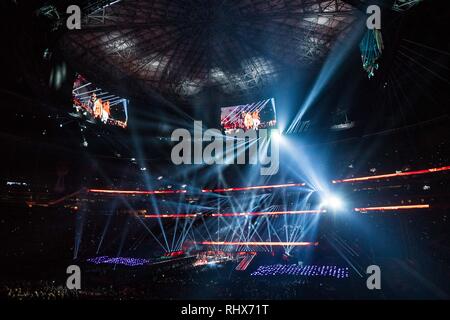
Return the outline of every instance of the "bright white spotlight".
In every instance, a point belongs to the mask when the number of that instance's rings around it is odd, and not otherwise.
[[[282,138],[282,136],[279,130],[275,129],[277,130],[272,130],[271,136],[275,141],[280,142]]]
[[[338,210],[343,208],[343,202],[339,197],[333,196],[329,196],[323,200],[321,206],[324,207],[328,207],[329,209]]]

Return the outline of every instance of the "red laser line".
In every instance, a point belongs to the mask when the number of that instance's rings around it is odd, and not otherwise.
[[[247,190],[268,189],[276,188],[293,187],[302,187],[306,185],[305,183],[288,183],[290,184],[269,185],[260,186],[240,187],[227,188],[219,189],[202,189],[202,192],[205,193],[214,192],[219,193],[224,192],[243,191]]]
[[[194,242],[195,244],[210,245],[214,245],[235,246],[318,246],[319,242],[236,242],[230,241],[232,242],[218,241],[204,241],[200,242]]]
[[[232,213],[216,213],[211,215],[211,216],[216,217],[225,216],[223,217],[238,216],[251,216],[272,215],[287,215],[294,214],[292,215],[299,214],[314,214],[323,213],[327,211],[325,210],[301,210],[297,211],[284,211],[264,212],[252,212]]]
[[[144,218],[194,218],[198,215],[196,214],[146,214],[145,213]]]
[[[188,191],[186,190],[122,190],[102,189],[88,189],[89,194],[90,193],[94,193],[115,194],[121,194],[125,195],[134,194],[170,194],[185,193]]]
[[[209,215],[205,214],[206,216],[219,217],[245,216],[252,216],[275,215],[282,215],[313,214],[317,214],[326,212],[326,210],[302,210],[298,211],[285,211],[263,212],[252,212],[230,213],[214,213]],[[194,218],[201,215],[201,213],[187,214],[180,213],[182,214],[148,214],[144,215],[144,218]]]
[[[378,175],[344,179],[332,180],[332,184],[364,181],[396,177],[418,175],[446,171],[450,171],[450,166],[443,166],[445,167],[432,168],[428,169],[405,172],[394,173]],[[117,194],[127,195],[132,194],[172,194],[187,193],[187,190],[124,190],[102,189],[86,189],[90,193]],[[215,193],[227,192],[251,190],[264,189],[269,189],[293,187],[302,187],[306,185],[306,183],[291,183],[287,184],[269,185],[259,186],[241,187],[217,189],[202,189],[201,193],[208,193],[217,192]]]
[[[421,205],[412,205],[392,206],[386,206],[376,207],[358,208],[353,209],[358,212],[371,211],[382,211],[399,210],[418,209],[425,209],[430,208],[430,204],[425,204]]]
[[[206,217],[231,217],[254,216],[285,215],[308,214],[317,214],[324,213],[327,211],[322,209],[323,210],[312,210],[290,211],[259,212],[253,212],[231,213],[214,213],[209,215],[205,213]],[[358,212],[375,211],[392,211],[399,210],[422,209],[426,209],[430,208],[430,204],[420,204],[418,205],[410,205],[388,206],[373,207],[359,208],[354,208],[354,211]],[[143,218],[194,218],[202,215],[201,213],[189,214],[184,214],[145,214]]]
[[[418,175],[425,174],[450,170],[450,166],[443,166],[445,167],[434,168],[414,171],[404,172],[385,174],[381,175],[369,176],[353,178],[344,179],[336,180],[332,180],[332,183],[336,184],[337,183],[355,182],[372,180],[389,178],[393,177],[397,177],[414,175]]]

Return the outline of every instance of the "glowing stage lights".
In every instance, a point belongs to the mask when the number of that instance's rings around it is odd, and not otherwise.
[[[259,242],[247,241],[249,242],[243,241],[244,242],[238,241],[203,241],[201,242],[195,242],[195,244],[205,245],[226,246],[318,246],[320,242],[271,242],[263,241]]]
[[[334,195],[328,195],[322,200],[321,207],[323,208],[327,208],[335,211],[340,210],[344,208],[344,203],[342,199]]]
[[[265,265],[259,266],[257,270],[251,273],[252,276],[277,276],[279,275],[284,276],[288,275],[292,276],[315,277],[330,277],[340,279],[349,278],[350,275],[348,267],[341,267],[330,265],[294,265],[296,264],[286,265],[279,264],[275,265]]]
[[[216,217],[235,217],[258,216],[265,216],[286,215],[290,215],[313,214],[318,214],[327,212],[323,209],[319,209],[317,210],[307,210],[285,211],[258,212],[246,212],[224,213],[214,213],[210,214],[206,213],[182,213],[176,214],[178,213],[170,214],[148,214],[144,215],[144,218],[195,218],[199,216]]]
[[[450,171],[450,166],[443,166],[445,167],[434,168],[405,172],[399,172],[387,174],[371,176],[352,178],[337,180],[332,180],[332,184],[342,183],[355,182],[359,182],[373,180],[392,178],[394,177],[409,176],[417,175],[426,174],[445,171]]]
[[[305,214],[317,214],[326,213],[327,209],[320,209],[316,210],[309,210],[287,211],[259,212],[224,213],[203,214],[201,213],[157,214],[145,214],[143,218],[196,218],[200,216],[211,217],[237,217],[260,216],[294,215]],[[418,205],[410,205],[388,206],[357,208],[352,209],[357,212],[386,211],[406,210],[423,209],[430,209],[430,204],[420,204]],[[329,211],[338,211],[343,209],[344,207],[342,200],[336,197],[330,197],[320,205],[322,208],[327,207]]]
[[[239,191],[246,191],[264,189],[275,189],[280,188],[299,187],[303,187],[307,184],[303,183],[287,183],[289,184],[268,185],[255,186],[243,187],[226,188],[218,189],[202,189],[202,193],[213,193],[211,192],[218,193],[228,192]]]
[[[276,130],[274,129],[271,134],[271,138],[278,143],[280,143],[282,139],[282,135],[280,131],[277,128]]]
[[[117,257],[99,256],[100,257],[96,257],[88,259],[86,261],[97,265],[102,264],[114,264],[114,265],[118,264],[132,267],[145,265],[150,263],[150,260],[146,259],[138,258]]]
[[[89,189],[87,191],[90,193],[105,194],[109,194],[130,195],[143,195],[162,194],[170,194],[187,193],[187,191],[185,190],[124,190],[102,189]]]
[[[182,213],[178,214],[146,214],[145,213],[144,218],[195,218],[199,215],[197,214],[185,214]]]
[[[283,211],[261,212],[253,212],[231,213],[216,213],[211,215],[211,216],[216,217],[221,217],[242,216],[259,216],[288,215],[309,214],[318,214],[326,212],[326,210],[297,210],[295,211]]]
[[[401,210],[422,209],[426,209],[430,208],[430,204],[421,204],[419,205],[410,205],[390,206],[371,207],[363,208],[354,208],[354,211],[359,212],[380,211],[392,211]]]

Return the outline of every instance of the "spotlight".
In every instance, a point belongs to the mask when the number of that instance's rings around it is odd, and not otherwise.
[[[273,139],[278,142],[280,142],[282,138],[282,136],[279,130],[277,129],[275,130],[273,130],[271,135],[272,139]]]
[[[339,210],[343,208],[343,200],[336,196],[328,196],[323,201],[322,200],[321,207],[327,207],[330,209],[335,210]]]

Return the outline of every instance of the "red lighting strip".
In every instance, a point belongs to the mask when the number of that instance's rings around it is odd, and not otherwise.
[[[185,193],[188,191],[184,190],[121,190],[101,189],[88,189],[88,192],[93,193],[115,194],[121,194],[125,195],[134,194],[142,194],[146,195],[153,194],[172,194]]]
[[[417,175],[431,173],[444,171],[448,171],[450,170],[450,166],[443,166],[445,167],[434,168],[414,171],[395,173],[379,175],[354,178],[345,179],[337,180],[332,180],[332,183],[336,184],[337,183],[355,182],[372,180],[381,179],[404,176]]]
[[[254,216],[284,215],[309,214],[317,214],[324,213],[327,211],[322,209],[323,210],[312,210],[290,211],[259,212],[253,212],[231,213],[214,213],[210,215],[206,214],[207,217],[231,217]],[[419,205],[411,205],[389,206],[374,207],[360,208],[354,208],[354,211],[358,212],[377,211],[392,211],[399,210],[422,209],[426,209],[430,208],[430,204],[421,204]],[[193,218],[202,215],[198,213],[190,214],[184,214],[145,214],[143,218]]]
[[[381,211],[398,210],[417,209],[425,209],[430,208],[430,205],[429,204],[426,204],[422,205],[414,205],[394,206],[388,206],[378,207],[358,208],[353,209],[358,212],[373,211]]]
[[[214,245],[235,246],[318,246],[319,242],[233,242],[213,241],[204,241],[200,242],[195,242],[195,244],[210,245]]]
[[[261,186],[241,187],[232,188],[216,189],[202,189],[202,192],[205,193],[215,192],[219,193],[223,192],[244,191],[248,190],[267,189],[279,188],[292,187],[302,187],[306,185],[305,183],[292,183],[288,184],[270,185]]]
[[[309,214],[317,214],[326,212],[326,210],[302,210],[300,211],[285,211],[263,212],[253,212],[231,213],[215,213],[208,215],[207,213],[206,216],[217,217],[221,217],[244,216],[252,216],[275,215],[286,215]],[[200,215],[195,213],[193,214],[148,214],[144,215],[144,218],[194,218]]]
[[[273,215],[283,215],[310,214],[317,214],[326,212],[326,210],[303,210],[299,211],[285,211],[263,212],[253,212],[231,213],[217,213],[210,215],[214,217],[218,217],[245,216],[252,216]]]
[[[144,218],[194,218],[198,215],[196,214],[146,214],[145,213]]]

